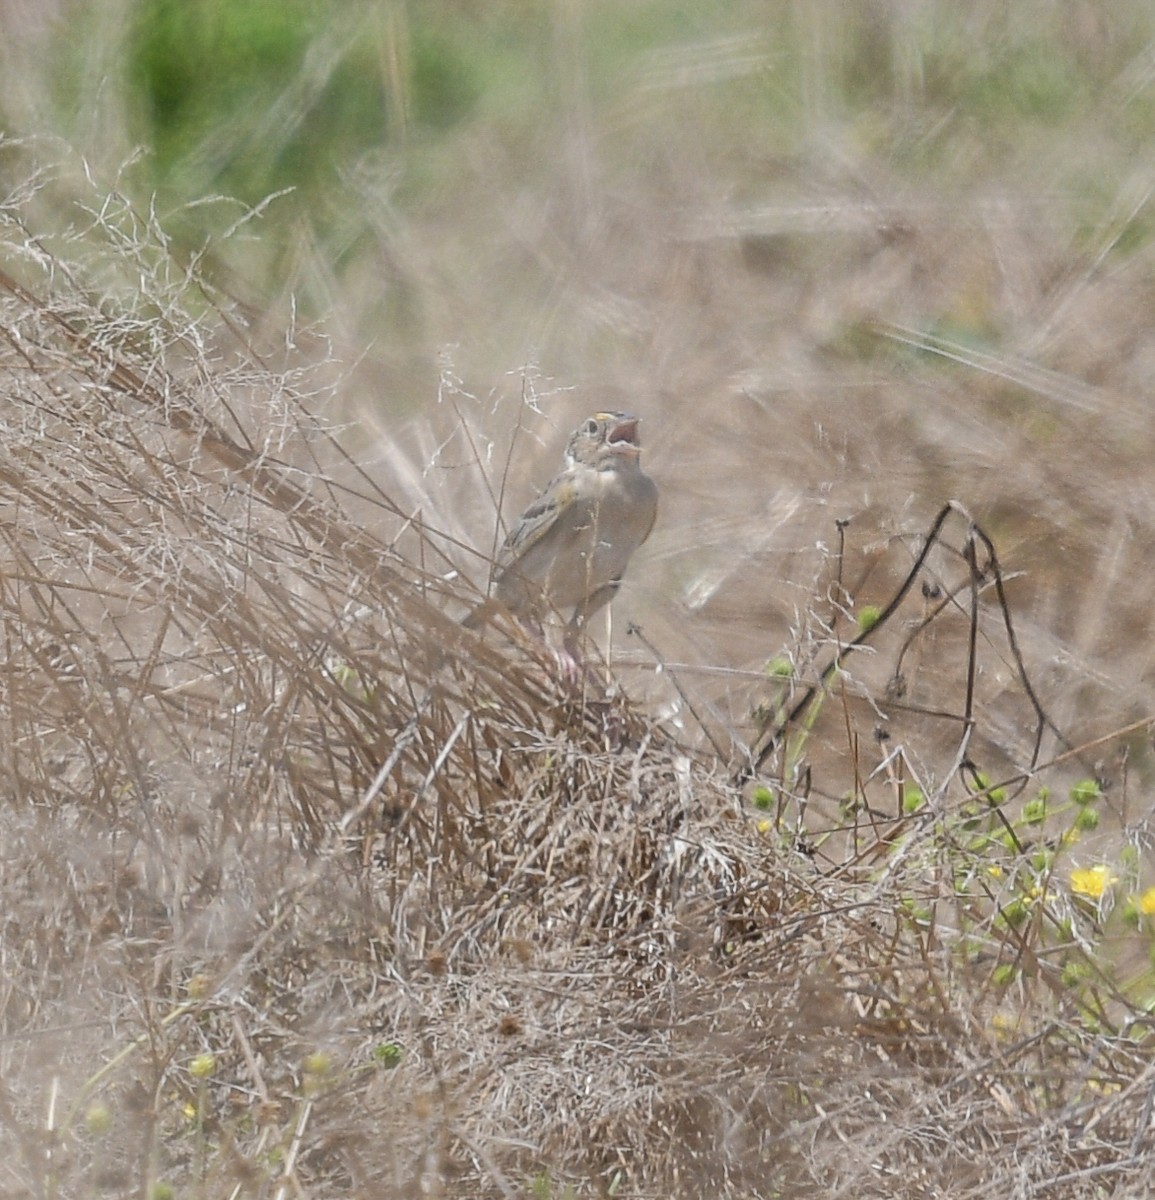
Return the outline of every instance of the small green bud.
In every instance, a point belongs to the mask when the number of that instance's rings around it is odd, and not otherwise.
[[[1087,831],[1094,830],[1099,825],[1100,819],[1100,813],[1098,809],[1093,807],[1085,807],[1080,809],[1076,817],[1075,824],[1078,829],[1082,831]]]
[[[1075,988],[1085,981],[1088,972],[1085,964],[1074,961],[1069,961],[1063,967],[1061,975],[1063,984],[1069,988]]]
[[[373,1058],[377,1064],[389,1069],[393,1069],[401,1063],[403,1056],[403,1048],[395,1043],[380,1043],[373,1049]]]
[[[102,1136],[108,1132],[112,1124],[112,1113],[108,1106],[99,1101],[91,1104],[86,1110],[84,1119],[87,1130],[95,1136]]]
[[[882,614],[881,607],[874,605],[867,605],[858,611],[857,624],[861,633],[870,632],[878,623]]]
[[[1071,788],[1070,797],[1077,805],[1084,806],[1095,802],[1102,797],[1102,791],[1097,781],[1090,779],[1085,779],[1078,782]]]
[[[318,1076],[327,1074],[331,1068],[331,1059],[329,1055],[322,1051],[310,1053],[305,1059],[303,1065],[304,1070],[307,1074]]]

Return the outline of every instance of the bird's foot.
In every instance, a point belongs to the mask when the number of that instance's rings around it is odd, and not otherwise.
[[[561,680],[571,689],[576,689],[580,684],[585,673],[585,665],[575,647],[566,645],[561,648],[551,648],[557,672]]]

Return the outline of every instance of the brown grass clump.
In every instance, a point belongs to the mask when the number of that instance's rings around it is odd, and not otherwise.
[[[1044,633],[1022,614],[991,535],[959,506],[942,507],[941,539],[921,524],[867,546],[841,525],[794,616],[788,649],[740,684],[659,659],[659,638],[644,631],[632,659],[573,695],[515,630],[480,638],[457,626],[486,565],[445,509],[414,502],[422,474],[392,442],[386,479],[361,471],[324,415],[344,376],[317,330],[251,317],[169,256],[161,232],[111,197],[63,254],[32,234],[19,201],[6,214],[11,270],[0,276],[3,685],[0,1072],[3,1190],[14,1195],[641,1196],[1090,1196],[1139,1188],[1152,1169],[1148,951],[1147,818],[1130,810],[1117,730],[1072,747],[1033,678]],[[1108,877],[1069,855],[1103,810],[1124,848],[1115,881],[1135,895],[1110,921]],[[464,467],[489,467],[473,409],[441,417]],[[721,418],[695,460],[704,471],[734,430]],[[1112,811],[1099,786],[1114,774],[1122,798]],[[748,428],[767,411],[753,382]],[[1130,728],[1141,761],[1146,719]],[[768,505],[766,530],[790,516]]]

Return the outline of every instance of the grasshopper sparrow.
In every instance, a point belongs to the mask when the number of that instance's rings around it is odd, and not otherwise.
[[[495,601],[540,637],[543,620],[550,611],[573,610],[566,627],[564,667],[571,671],[576,664],[576,650],[581,631],[592,616],[614,597],[632,554],[650,535],[657,513],[657,487],[640,467],[639,418],[616,412],[599,412],[582,422],[568,440],[563,467],[512,528],[500,554],[492,599],[476,607],[464,620],[466,627],[477,628],[493,616]]]

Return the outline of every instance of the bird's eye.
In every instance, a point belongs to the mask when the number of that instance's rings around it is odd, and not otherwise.
[[[595,436],[599,431],[599,424],[595,419],[591,418],[586,423],[584,427],[584,433],[589,436]]]

